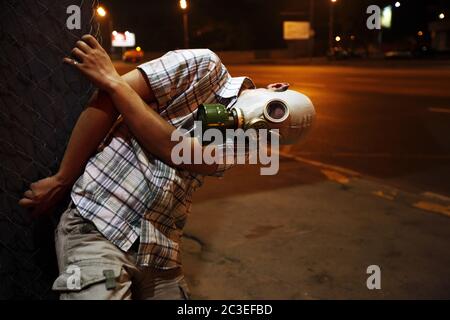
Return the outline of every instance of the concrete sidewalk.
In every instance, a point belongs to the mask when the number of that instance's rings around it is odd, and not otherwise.
[[[450,298],[450,224],[448,199],[427,195],[414,195],[390,188],[355,173],[293,158],[282,159],[279,174],[275,176],[260,176],[256,166],[238,166],[227,173],[224,179],[208,178],[204,186],[196,193],[183,244],[185,269],[194,299],[383,299]],[[366,286],[366,268],[372,264],[381,267],[381,290],[369,291]]]

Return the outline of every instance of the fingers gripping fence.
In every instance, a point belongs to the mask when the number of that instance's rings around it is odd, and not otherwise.
[[[58,166],[66,146],[71,131],[79,114],[91,95],[93,88],[73,67],[61,64],[63,57],[69,55],[76,41],[84,34],[89,33],[98,36],[99,32],[94,13],[97,4],[95,0],[0,0],[0,200],[0,299],[46,299],[55,297],[50,289],[57,272],[54,250],[53,232],[58,216],[54,213],[48,216],[52,218],[30,219],[30,213],[20,208],[17,203],[30,183],[54,173]],[[73,4],[80,8],[80,29],[68,30],[67,21],[72,12],[67,13],[67,8]]]

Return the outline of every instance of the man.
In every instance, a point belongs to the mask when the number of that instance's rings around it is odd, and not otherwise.
[[[99,90],[77,121],[58,172],[53,176],[34,183],[18,204],[34,209],[34,213],[38,214],[51,208],[71,187],[71,203],[62,216],[55,235],[58,262],[60,273],[52,288],[60,293],[60,299],[189,299],[189,292],[182,271],[179,243],[191,204],[192,192],[201,185],[204,175],[221,176],[230,165],[225,162],[210,164],[203,162],[197,164],[187,163],[175,164],[171,158],[171,151],[177,143],[170,138],[177,128],[192,128],[198,106],[204,103],[219,103],[229,106],[244,92],[254,88],[252,81],[246,77],[232,78],[215,54],[208,50],[182,50],[170,52],[160,58],[144,64],[121,77],[116,71],[108,55],[94,37],[85,34],[72,51],[73,58],[63,58],[65,62],[76,68],[90,80]],[[188,143],[192,149],[203,148],[195,137],[190,137]],[[273,91],[283,86],[274,84]],[[227,145],[217,146],[226,149]]]

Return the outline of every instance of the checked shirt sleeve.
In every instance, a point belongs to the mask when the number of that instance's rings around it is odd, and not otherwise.
[[[218,56],[208,49],[196,49],[194,50],[180,50],[172,51],[159,58],[143,64],[137,67],[147,75],[148,82],[154,94],[161,112],[175,99],[184,93],[189,90],[195,91],[197,98],[203,95],[215,85],[223,74],[223,66]]]

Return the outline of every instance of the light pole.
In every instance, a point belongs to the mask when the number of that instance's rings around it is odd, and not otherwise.
[[[188,19],[188,5],[187,0],[180,0],[179,3],[179,5],[181,9],[183,12],[183,19],[184,39],[184,46],[186,49],[189,48],[189,38]]]
[[[329,50],[330,54],[333,54],[333,49],[334,31],[334,4],[338,1],[336,0],[331,0],[329,8],[330,8],[329,17]]]
[[[309,40],[308,45],[309,43],[309,52],[310,60],[311,62],[314,55],[314,17],[315,13],[314,0],[310,0],[310,6],[309,4],[310,13],[309,11],[310,21],[310,25]]]
[[[379,30],[378,37],[378,44],[380,52],[382,52],[383,48],[383,28],[391,28],[392,26],[392,22],[394,13],[394,10],[402,10],[399,8],[403,5],[398,1],[394,3],[394,5],[395,9],[392,9],[392,5],[390,5],[386,6],[383,10],[382,16],[381,29]]]
[[[111,44],[113,27],[112,23],[113,24],[111,15],[107,12],[105,8],[101,6],[98,6],[96,10],[96,15],[98,18],[100,25],[102,25],[102,22],[106,20],[107,24],[107,31],[108,36],[107,38],[108,44],[103,44],[104,47],[111,52],[112,45]]]

